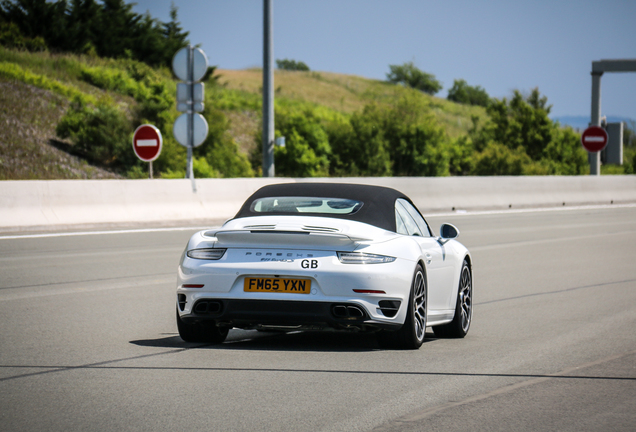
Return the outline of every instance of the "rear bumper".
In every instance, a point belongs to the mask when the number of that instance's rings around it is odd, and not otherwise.
[[[321,329],[330,328],[338,330],[344,330],[363,331],[377,329],[390,329],[394,330],[400,328],[401,324],[383,322],[372,319],[366,309],[361,305],[354,302],[334,302],[271,300],[207,298],[203,298],[196,301],[189,313],[181,314],[181,319],[186,322],[215,321],[216,325],[243,328],[292,327],[303,329]]]

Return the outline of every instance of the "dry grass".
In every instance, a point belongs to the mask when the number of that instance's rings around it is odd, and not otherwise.
[[[257,138],[257,134],[261,127],[261,118],[256,112],[244,110],[245,111],[232,111],[226,112],[230,125],[228,132],[233,138],[239,146],[239,150],[243,153],[249,155],[258,143]]]
[[[424,99],[431,108],[432,112],[451,138],[455,138],[466,134],[472,125],[471,117],[476,116],[483,120],[486,116],[484,108],[459,104],[381,81],[356,76],[325,72],[298,72],[276,70],[274,78],[275,97],[297,101],[303,101],[321,105],[342,113],[349,114],[363,109],[365,105],[371,102],[391,102],[406,92],[414,92]],[[219,69],[220,82],[228,88],[255,94],[262,93],[262,71],[258,69],[240,70]]]
[[[325,72],[308,72],[282,71],[276,70],[274,76],[274,85],[276,97],[309,102],[325,106],[340,112],[349,113],[359,110],[368,102],[362,95],[375,82],[364,78]],[[247,70],[218,70],[217,74],[221,75],[220,82],[229,88],[257,94],[262,91],[262,71],[255,69]]]

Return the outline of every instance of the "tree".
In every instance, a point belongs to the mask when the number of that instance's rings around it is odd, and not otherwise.
[[[310,108],[300,111],[281,108],[276,110],[275,120],[276,126],[276,135],[285,137],[285,147],[275,147],[276,174],[280,176],[293,177],[324,177],[329,175],[329,158],[331,154],[331,149],[327,135],[322,126],[320,120]]]
[[[161,24],[162,28],[162,34],[165,40],[164,51],[170,55],[169,61],[171,61],[173,55],[180,49],[188,45],[188,41],[187,38],[190,32],[184,32],[180,24],[177,20],[177,16],[178,8],[173,4],[171,4],[170,13],[170,22]],[[166,64],[171,67],[170,63]]]
[[[547,104],[547,97],[541,95],[537,87],[527,96],[515,89],[512,99],[493,100],[487,108],[490,120],[480,128],[476,122],[470,133],[474,147],[477,152],[476,175],[497,175],[506,172],[510,174],[552,174],[565,175],[584,174],[587,169],[587,156],[580,143],[580,137],[570,129],[561,129],[558,123],[553,122],[548,116],[552,107]],[[510,168],[497,167],[502,164]]]
[[[422,71],[415,66],[412,61],[401,65],[389,65],[390,71],[387,75],[387,81],[394,83],[400,83],[407,86],[421,91],[431,95],[434,95],[442,89],[442,85],[439,81],[435,79],[435,76]]]
[[[423,100],[419,98],[407,95],[399,100],[396,104],[388,109],[385,125],[385,136],[389,144],[389,151],[392,163],[392,176],[444,176],[449,174],[449,165],[447,150],[447,138],[443,129],[434,118]]]
[[[281,70],[298,71],[310,71],[310,69],[304,62],[300,61],[291,60],[285,59],[276,59],[277,68]]]
[[[353,114],[350,121],[350,127],[342,126],[329,134],[335,161],[333,171],[337,175],[384,176],[441,176],[449,174],[448,140],[443,130],[434,119],[424,101],[415,95],[406,95],[391,105],[369,104],[361,111]]]
[[[38,44],[41,39],[50,50],[57,51],[90,54],[114,58],[133,58],[154,66],[159,65],[169,66],[176,51],[187,44],[188,32],[184,32],[177,21],[177,9],[173,6],[170,13],[171,19],[170,23],[163,23],[147,15],[136,14],[132,9],[133,4],[128,4],[123,0],[60,0],[55,1],[39,0],[0,0],[0,21],[16,24],[22,39],[16,38],[14,29],[4,29],[4,24],[0,30],[3,44],[28,48],[32,46],[38,49]]]
[[[384,119],[387,112],[374,102],[365,106],[363,110],[355,113],[351,116],[350,120],[331,124],[328,128],[329,140],[333,151],[332,174],[338,176],[391,176],[391,161],[387,142],[384,132]]]
[[[447,98],[448,100],[464,104],[483,106],[484,107],[488,106],[490,99],[486,91],[482,87],[478,86],[474,87],[467,84],[465,80],[461,79],[459,80],[454,80],[453,87],[449,90]]]

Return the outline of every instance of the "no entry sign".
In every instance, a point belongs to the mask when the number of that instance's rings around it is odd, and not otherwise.
[[[581,137],[581,142],[584,148],[589,152],[599,152],[605,148],[608,142],[608,136],[606,131],[602,127],[596,126],[589,126],[583,133]]]
[[[162,146],[162,136],[160,131],[155,126],[147,124],[145,124],[138,127],[135,131],[133,137],[133,148],[135,153],[142,161],[151,162],[158,158],[161,152]]]

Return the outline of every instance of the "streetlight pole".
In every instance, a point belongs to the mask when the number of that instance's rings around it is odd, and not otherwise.
[[[273,72],[273,48],[272,25],[273,17],[272,0],[264,0],[264,21],[263,56],[263,139],[262,146],[263,154],[262,173],[263,177],[275,177],[274,156],[274,102],[273,81],[274,77]]]

